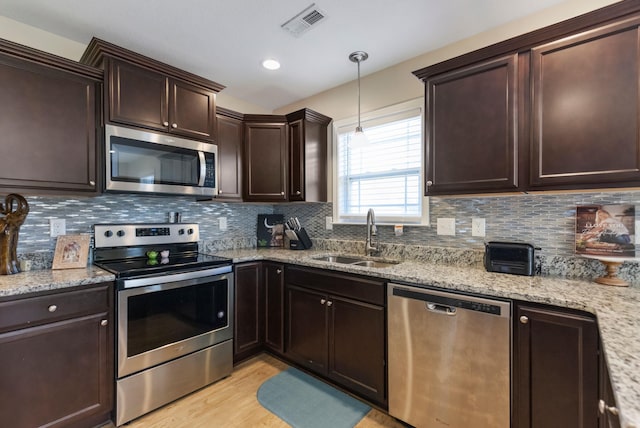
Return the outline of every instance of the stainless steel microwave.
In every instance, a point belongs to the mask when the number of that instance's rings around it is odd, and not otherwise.
[[[153,132],[110,125],[106,125],[105,130],[105,157],[106,191],[139,192],[161,194],[171,194],[205,196],[215,196],[217,192],[217,167],[218,161],[216,145]]]

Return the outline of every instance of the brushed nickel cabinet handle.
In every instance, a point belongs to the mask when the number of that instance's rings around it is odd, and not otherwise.
[[[279,193],[282,195],[285,195],[285,192],[283,191]]]
[[[169,126],[169,123],[166,121],[165,120],[162,124],[164,125],[162,126]]]
[[[106,320],[101,320],[101,326],[107,326],[108,324],[108,320],[104,319]]]
[[[333,302],[331,301],[327,301],[327,306],[332,306]]]
[[[325,299],[321,299],[320,302],[323,306],[326,302],[326,300]]]
[[[522,324],[527,324],[529,320],[528,317],[523,315],[519,319]]]
[[[57,309],[57,305],[51,305],[48,307],[48,311],[51,313],[55,312]]]
[[[177,123],[173,123],[171,126],[173,127],[171,128],[175,128],[174,129],[178,127]]]
[[[96,184],[95,181],[91,180],[90,182],[89,180],[89,184],[92,186],[94,186]]]
[[[294,193],[297,195],[301,195],[301,191],[299,190]]]
[[[277,274],[281,274],[282,272],[282,270],[280,269],[278,269],[276,270]]]

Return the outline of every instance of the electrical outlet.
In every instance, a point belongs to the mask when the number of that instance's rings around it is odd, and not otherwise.
[[[51,237],[55,237],[66,234],[66,223],[65,219],[51,218],[50,221],[50,235]]]
[[[483,237],[485,236],[485,229],[486,223],[484,218],[472,218],[472,236]]]
[[[437,218],[437,235],[448,235],[455,236],[455,218]]]
[[[226,231],[227,229],[227,218],[225,217],[219,217],[219,230],[222,231]]]
[[[326,230],[333,230],[333,220],[332,216],[326,216],[325,219],[325,226]]]

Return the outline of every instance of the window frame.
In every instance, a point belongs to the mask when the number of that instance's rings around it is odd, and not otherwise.
[[[418,98],[385,107],[361,114],[361,123],[366,134],[367,121],[370,127],[390,121],[384,118],[392,118],[409,111],[419,109],[421,118],[422,146],[420,165],[419,181],[421,204],[421,215],[419,221],[408,221],[404,217],[384,216],[376,214],[376,224],[383,225],[430,226],[429,197],[425,196],[424,185],[425,163],[424,148],[425,113],[424,98]],[[341,215],[340,211],[339,200],[340,185],[338,175],[338,158],[339,130],[346,127],[355,129],[358,121],[357,115],[333,122],[332,131],[332,144],[331,148],[332,158],[332,164],[331,183],[333,207],[333,224],[344,224],[348,225],[361,224],[366,224],[366,213],[359,215]]]

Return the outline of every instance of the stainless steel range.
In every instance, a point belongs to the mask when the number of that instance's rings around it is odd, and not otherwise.
[[[229,375],[232,371],[233,307],[234,282],[231,259],[198,253],[199,228],[197,224],[172,223],[168,224],[102,224],[94,226],[95,237],[94,264],[116,275],[117,296],[116,317],[117,321],[116,354],[117,361],[116,382],[116,422],[118,426],[191,392]]]

